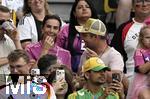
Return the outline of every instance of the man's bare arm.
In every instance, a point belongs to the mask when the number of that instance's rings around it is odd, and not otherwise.
[[[8,64],[8,59],[5,57],[1,57],[0,60],[0,67],[4,65]]]

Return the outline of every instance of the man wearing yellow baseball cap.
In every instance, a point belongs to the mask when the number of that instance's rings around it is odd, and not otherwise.
[[[100,58],[96,57],[92,57],[90,58],[86,61],[82,67],[82,71],[84,74],[86,81],[86,83],[84,87],[78,91],[73,93],[68,96],[68,99],[121,99],[116,91],[114,91],[112,85],[107,84],[107,79],[105,70],[110,70],[109,67],[106,66]]]
[[[90,57],[92,58],[88,59],[82,67],[82,72],[86,72],[90,70],[97,72],[100,71],[106,70],[110,70],[107,66],[106,67],[104,63],[100,58],[96,57]]]

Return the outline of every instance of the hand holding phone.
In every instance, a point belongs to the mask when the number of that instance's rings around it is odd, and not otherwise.
[[[115,81],[116,80],[120,82],[121,81],[121,77],[120,73],[113,73],[112,76],[112,81]]]
[[[56,72],[56,81],[65,80],[65,70],[63,69],[57,69]]]

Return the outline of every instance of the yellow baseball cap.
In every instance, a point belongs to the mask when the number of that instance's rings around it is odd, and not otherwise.
[[[85,61],[84,65],[82,67],[82,72],[86,72],[90,70],[94,71],[98,71],[106,69],[104,70],[110,70],[110,68],[106,66],[102,60],[98,57],[92,57],[90,58],[89,59]]]
[[[98,35],[105,36],[106,32],[106,26],[105,25],[101,20],[97,19],[89,18],[83,26],[75,26],[76,30],[80,33],[90,33]]]

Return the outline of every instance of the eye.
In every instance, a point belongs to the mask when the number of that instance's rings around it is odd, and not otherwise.
[[[83,6],[78,6],[77,9],[81,9],[82,7]]]
[[[16,65],[16,68],[21,68],[23,66],[21,65]]]
[[[88,5],[86,5],[86,8],[90,8],[90,6]]]
[[[58,26],[54,26],[54,29],[57,30],[60,28]]]

